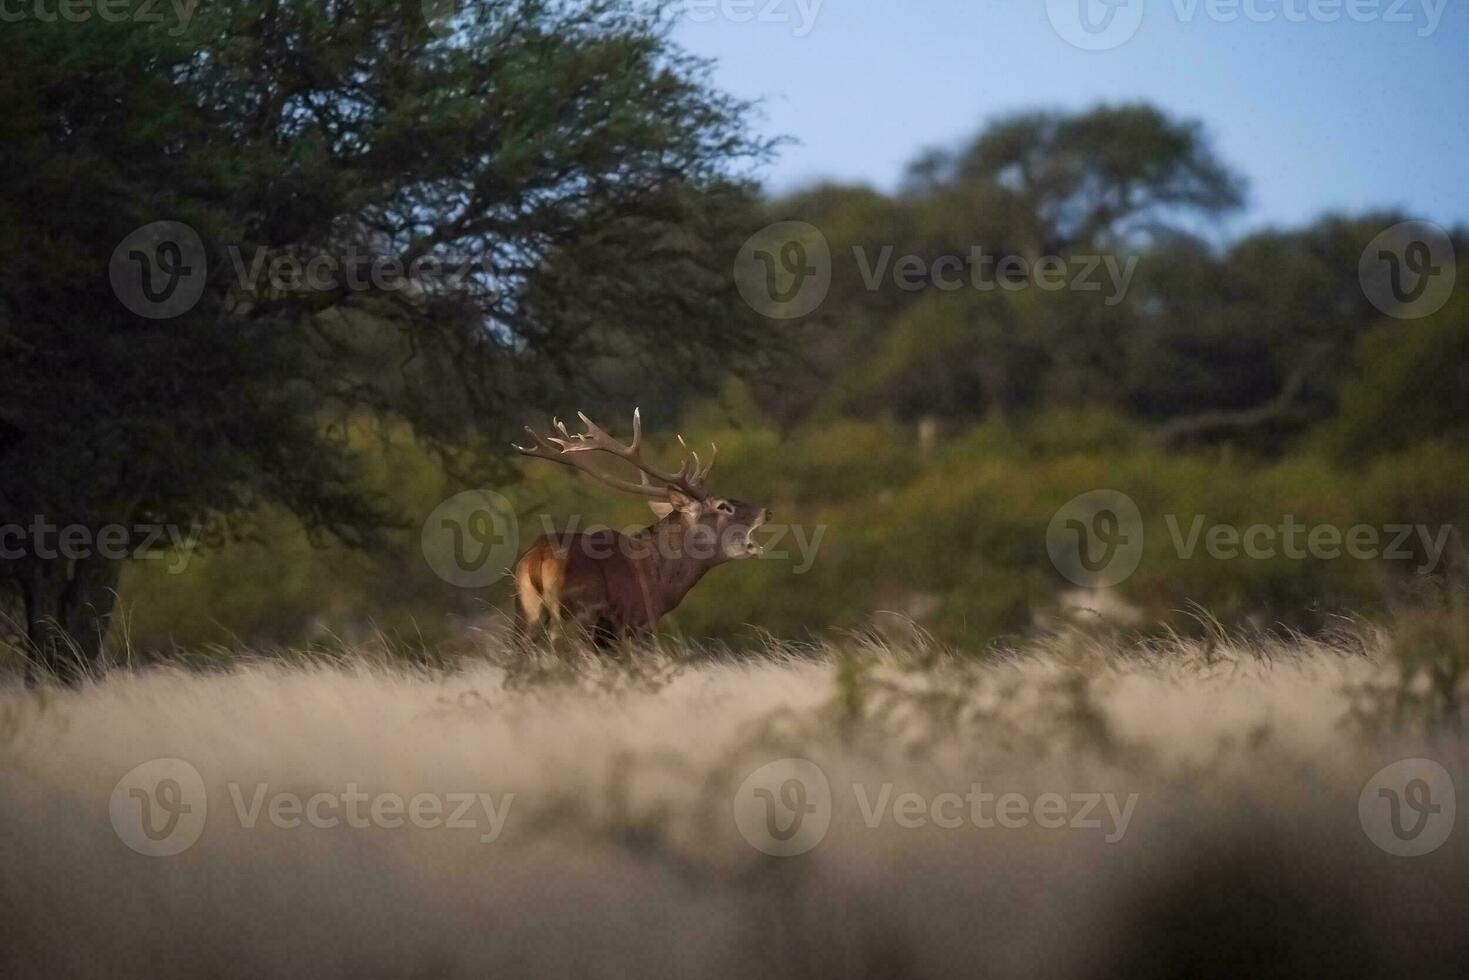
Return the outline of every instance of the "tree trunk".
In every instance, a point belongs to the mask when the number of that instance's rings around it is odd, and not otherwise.
[[[1318,413],[1303,404],[1306,385],[1320,361],[1332,351],[1331,345],[1318,343],[1307,347],[1300,360],[1285,380],[1278,395],[1269,402],[1251,409],[1211,411],[1173,419],[1158,429],[1158,437],[1165,448],[1172,450],[1191,440],[1213,438],[1252,431],[1271,425],[1302,427],[1318,417]]]
[[[79,682],[99,663],[116,601],[116,588],[123,568],[120,560],[93,555],[84,558],[47,560],[33,559],[26,563],[20,579],[30,658],[27,668],[27,683],[32,683],[46,673],[71,685]]]

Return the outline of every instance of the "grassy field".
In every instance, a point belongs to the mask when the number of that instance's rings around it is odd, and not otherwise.
[[[378,648],[117,671],[78,690],[0,689],[0,837],[8,851],[0,887],[0,973],[13,977],[107,972],[116,977],[853,976],[1452,976],[1469,960],[1469,840],[1462,820],[1430,854],[1397,856],[1377,772],[1400,759],[1432,758],[1461,792],[1469,785],[1469,750],[1457,714],[1469,693],[1457,674],[1407,656],[1404,636],[1356,623],[1324,639],[1275,637],[1144,640],[1068,630],[974,659],[914,637],[896,645],[867,638],[730,660],[692,649],[640,651],[621,663],[545,653],[524,659],[492,646],[452,662],[410,665]],[[1454,801],[1435,782],[1425,830],[1408,848],[1435,842]]]

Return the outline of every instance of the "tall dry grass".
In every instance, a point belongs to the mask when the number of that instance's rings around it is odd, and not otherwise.
[[[478,659],[418,666],[367,654],[116,671],[78,690],[3,688],[0,702],[0,975],[144,977],[521,977],[1462,976],[1469,947],[1469,817],[1429,856],[1395,858],[1372,843],[1359,818],[1358,793],[1380,767],[1406,757],[1432,757],[1469,793],[1469,750],[1451,712],[1433,702],[1411,711],[1422,676],[1402,668],[1391,635],[1361,626],[1332,637],[1135,641],[1062,632],[975,661],[916,638],[897,645],[866,639],[739,660],[684,649],[640,652],[622,662],[487,649]],[[364,794],[488,794],[507,809],[501,834],[487,844],[485,816],[472,827],[277,827],[265,816],[244,827],[229,787],[248,801],[258,785],[304,798],[354,785]],[[882,795],[963,793],[976,781],[994,793],[1137,796],[1125,829],[1104,818],[1103,827],[903,826],[892,808],[871,828],[862,808]],[[185,759],[204,780],[208,811],[199,841],[172,858],[135,854],[114,831],[108,805],[122,774],[155,757]],[[750,846],[734,818],[741,782],[765,763],[791,756],[817,763],[832,788],[831,830],[808,854],[777,858]]]

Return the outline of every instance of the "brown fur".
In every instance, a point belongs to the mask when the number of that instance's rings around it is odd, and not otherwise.
[[[554,640],[569,630],[600,645],[648,635],[661,617],[676,607],[710,568],[748,553],[744,547],[751,529],[765,520],[764,509],[726,501],[733,513],[723,513],[700,502],[686,501],[685,506],[647,528],[628,535],[609,529],[536,539],[513,566],[517,598],[517,636],[527,641],[544,632]]]
[[[708,480],[718,449],[713,447],[706,463],[692,452],[677,471],[662,470],[642,457],[641,414],[634,409],[632,441],[620,443],[583,413],[578,414],[587,431],[573,434],[560,420],[553,423],[559,435],[544,437],[528,426],[529,444],[514,446],[521,454],[569,466],[606,485],[645,498],[659,520],[651,526],[627,535],[609,529],[536,539],[513,567],[517,596],[517,637],[524,643],[543,630],[555,641],[570,624],[600,646],[651,633],[660,617],[677,606],[692,587],[716,564],[762,553],[753,533],[771,517],[765,508],[709,495]],[[595,452],[632,464],[640,473],[636,484],[599,468],[590,461]]]

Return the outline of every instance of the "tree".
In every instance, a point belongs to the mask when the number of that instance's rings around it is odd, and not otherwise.
[[[686,374],[720,354],[726,365],[760,346],[758,327],[739,315],[727,269],[751,200],[738,168],[768,150],[742,128],[746,106],[710,88],[705,66],[676,49],[658,7],[629,0],[471,0],[441,21],[425,21],[418,3],[261,0],[199,7],[182,21],[161,24],[17,22],[0,35],[8,110],[0,124],[6,178],[0,200],[0,526],[73,528],[90,545],[66,554],[30,533],[0,539],[0,586],[15,595],[38,664],[69,677],[99,654],[122,561],[94,545],[111,527],[200,526],[209,540],[248,532],[252,508],[283,505],[314,534],[365,544],[396,516],[360,490],[340,422],[363,409],[412,425],[419,438],[471,473],[496,465],[476,448],[503,445],[521,413],[580,389],[608,358],[638,358],[655,377]]]
[[[1445,444],[1469,442],[1469,329],[1469,301],[1461,294],[1432,316],[1418,321],[1388,321],[1363,334],[1356,345],[1356,368],[1342,389],[1340,414],[1325,430],[1323,441],[1338,457],[1359,464],[1381,455],[1399,452],[1421,441],[1437,440]],[[1469,263],[1457,270],[1460,277],[1469,272]]]
[[[1099,106],[1085,113],[1030,112],[1000,119],[938,171],[948,184],[986,185],[1005,189],[1041,220],[1048,233],[1043,251],[1065,254],[1082,247],[1095,248],[1116,240],[1164,231],[1181,219],[1217,217],[1242,206],[1244,183],[1216,158],[1198,122],[1174,120],[1149,105]],[[933,173],[937,164],[930,158],[924,164],[924,172]]]
[[[1143,416],[1163,422],[1158,435],[1168,445],[1227,440],[1257,449],[1276,450],[1311,424],[1325,420],[1337,411],[1338,392],[1353,370],[1353,345],[1382,318],[1369,300],[1359,276],[1359,259],[1377,234],[1405,220],[1400,215],[1384,212],[1353,217],[1327,216],[1302,229],[1261,231],[1242,239],[1221,255],[1175,249],[1151,255],[1141,291],[1149,303],[1133,335],[1129,406]]]
[[[1137,281],[1117,295],[1101,287],[1102,269],[1126,269],[1132,256],[1142,251],[1144,268],[1180,243],[1194,244],[1187,230],[1241,206],[1243,182],[1216,157],[1200,124],[1173,119],[1149,105],[1100,106],[1082,113],[1030,112],[1000,118],[957,151],[928,150],[911,167],[903,192],[893,197],[844,188],[822,188],[773,205],[772,216],[810,221],[825,232],[835,257],[852,256],[859,247],[869,265],[886,249],[892,263],[905,255],[965,264],[960,286],[951,292],[931,282],[911,290],[861,279],[858,261],[834,262],[831,293],[802,335],[804,362],[820,384],[789,370],[774,377],[767,401],[782,418],[830,407],[882,411],[908,420],[929,415],[960,419],[1017,413],[1044,403],[1127,406],[1130,352],[1149,350],[1132,342],[1137,326],[1154,320]],[[1004,289],[994,289],[995,272],[1014,260],[1029,268],[1056,258],[1076,261],[1066,269],[1067,288],[1046,291],[1013,276]],[[989,289],[972,286],[977,271]]]

